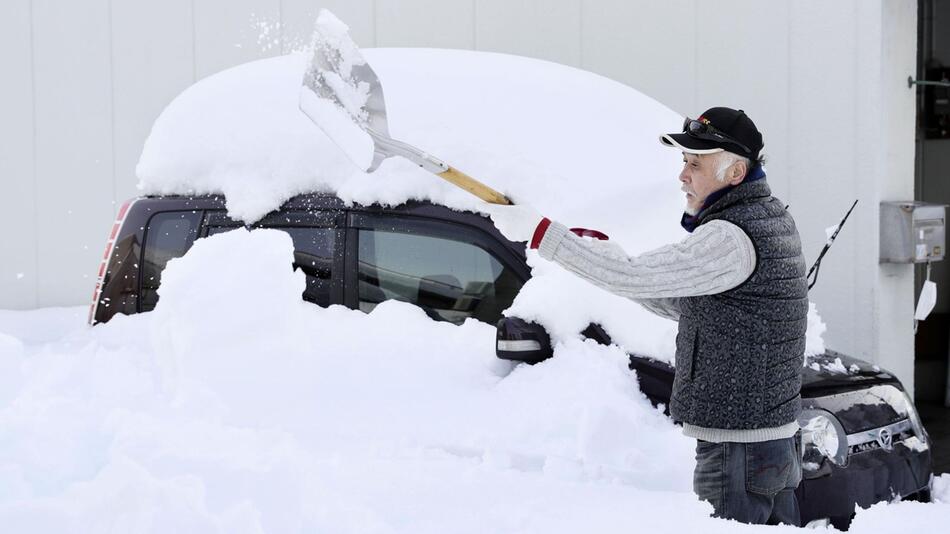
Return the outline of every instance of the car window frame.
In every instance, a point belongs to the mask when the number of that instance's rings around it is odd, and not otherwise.
[[[204,222],[206,215],[203,210],[193,209],[167,209],[155,211],[148,216],[142,226],[142,234],[140,251],[138,255],[138,266],[136,270],[138,280],[134,282],[136,290],[135,289],[136,301],[134,307],[136,313],[141,313],[150,311],[152,310],[143,310],[146,257],[149,246],[150,231],[153,220],[157,217],[164,216],[170,214],[189,214],[195,216],[197,227],[195,236],[192,240],[190,245],[186,248],[185,253],[194,245],[194,242],[201,238],[204,230]]]
[[[245,228],[252,229],[313,228],[334,230],[334,250],[331,264],[330,295],[328,306],[344,304],[344,288],[345,252],[347,248],[346,214],[344,210],[316,208],[273,212],[250,226],[229,218],[225,210],[207,210],[199,232],[199,238],[207,237],[211,228]]]
[[[422,215],[393,212],[371,212],[349,211],[347,217],[346,234],[347,232],[344,272],[345,284],[343,302],[349,309],[359,309],[358,258],[360,230],[381,230],[385,231],[445,238],[475,246],[487,252],[506,268],[511,270],[524,286],[530,277],[530,272],[524,262],[518,258],[504,245],[491,235],[478,228],[459,221]]]

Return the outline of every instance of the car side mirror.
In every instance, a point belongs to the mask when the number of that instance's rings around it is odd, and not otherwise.
[[[514,317],[502,317],[497,324],[496,349],[496,356],[501,359],[517,361],[532,364],[538,363],[552,357],[553,351],[549,336],[543,326]]]

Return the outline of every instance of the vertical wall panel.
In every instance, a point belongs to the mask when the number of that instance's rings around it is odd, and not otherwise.
[[[109,0],[91,0],[80,3],[61,0],[33,0],[34,93],[35,105],[37,202],[39,306],[87,303],[93,287],[93,279],[113,214],[113,172]]]
[[[683,114],[695,113],[696,105],[696,69],[695,0],[673,0],[662,2],[631,2],[627,0],[583,0],[582,50],[583,68],[612,78],[631,86]]]
[[[900,325],[880,322],[882,315],[880,305],[882,294],[896,288],[892,283],[899,281],[901,271],[910,266],[882,264],[877,265],[880,216],[881,184],[887,148],[881,144],[886,137],[881,130],[887,127],[886,110],[882,109],[881,88],[881,55],[882,39],[881,0],[855,0],[850,22],[854,27],[855,50],[848,73],[854,81],[850,123],[846,131],[854,141],[854,150],[851,155],[852,179],[852,196],[858,196],[864,205],[855,215],[855,251],[850,273],[854,291],[851,301],[838,309],[838,313],[852,313],[856,326],[871,325],[870,331],[847,332],[854,335],[851,351],[854,355],[884,366],[894,373],[899,371],[884,364],[884,359],[890,359],[893,355],[881,353],[880,339],[884,336],[880,326],[886,325],[888,330],[898,329]],[[881,282],[891,287],[884,291]],[[906,72],[913,72],[914,66]],[[913,350],[913,340],[909,349]]]
[[[862,186],[855,191],[868,206],[858,212],[854,224],[863,231],[856,234],[856,263],[851,271],[856,289],[853,300],[849,304],[857,324],[877,324],[883,314],[879,306],[881,299],[881,282],[889,285],[899,280],[902,271],[910,267],[906,265],[881,264],[875,269],[869,269],[872,254],[877,254],[879,234],[879,203],[882,199],[880,190],[886,158],[886,147],[882,144],[886,136],[882,130],[888,125],[887,110],[883,108],[881,80],[882,64],[882,0],[856,0],[852,20],[856,29],[854,61],[849,65],[856,89],[852,101],[853,119],[847,131],[856,141],[851,163],[855,173],[861,180]],[[854,340],[854,353],[861,357],[882,365],[882,358],[890,359],[892,355],[880,354],[882,332],[873,330]],[[894,330],[899,325],[883,323]],[[869,244],[868,237],[873,237],[874,241]],[[884,367],[893,372],[898,370]]]
[[[788,4],[743,0],[725,0],[715,3],[697,2],[695,31],[696,35],[696,110],[688,112],[695,114],[713,106],[722,105],[745,110],[764,134],[766,146],[765,151],[769,156],[769,179],[774,194],[786,199],[788,181],[787,162],[788,52]]]
[[[912,200],[914,196],[915,125],[916,91],[907,86],[906,80],[916,67],[916,18],[917,2],[913,0],[880,0],[862,4],[858,20],[867,17],[868,21],[859,26],[858,33],[860,55],[856,68],[859,87],[874,89],[858,93],[855,127],[858,151],[856,162],[857,177],[865,184],[871,177],[872,201],[875,209],[882,200]],[[854,271],[858,287],[874,287],[870,310],[860,300],[855,300],[855,310],[862,324],[887,326],[875,329],[871,349],[881,366],[894,372],[913,396],[914,382],[914,337],[912,316],[914,309],[914,269],[912,265],[882,265],[876,270],[871,268],[877,261],[879,246],[879,221],[872,210],[865,209],[857,221],[865,231],[859,234],[859,246],[862,262]]]
[[[375,47],[375,0],[281,0],[281,24],[283,52],[301,49],[310,43],[314,28],[314,22],[321,8],[328,9],[350,27],[350,35],[360,47]]]
[[[113,94],[115,149],[115,199],[117,208],[126,199],[137,195],[135,169],[144,142],[154,121],[168,103],[194,81],[194,50],[191,0],[169,0],[159,3],[148,0],[124,0],[120,2],[112,2],[112,28]]]
[[[795,217],[809,265],[814,261],[826,241],[824,229],[837,223],[855,197],[855,144],[852,126],[856,118],[853,100],[859,88],[855,82],[853,66],[858,51],[853,18],[856,9],[853,0],[829,3],[820,0],[789,3],[789,105],[786,116],[789,139],[787,163],[790,195],[787,200]],[[865,230],[859,220],[864,212],[876,216],[877,209],[870,197],[863,197],[847,225],[839,235],[833,249],[822,263],[820,281],[809,294],[829,327],[824,336],[827,346],[856,356],[858,329],[853,306],[855,295],[854,269],[860,264],[857,237]],[[847,69],[841,62],[844,57],[850,58]]]
[[[919,138],[920,155],[917,161],[920,171],[916,199],[932,202],[950,204],[950,182],[947,178],[947,171],[950,167],[950,139],[931,139]],[[933,313],[950,314],[950,261],[943,261],[932,264],[932,278],[937,284],[937,300]],[[950,28],[950,2],[933,2],[933,7],[926,7],[918,13],[918,18],[931,16],[933,28]],[[924,44],[925,49],[933,45],[933,59],[945,65],[950,63],[950,32],[946,31],[933,32],[932,44]],[[918,273],[917,282],[922,285],[924,273],[922,266]],[[944,397],[944,390],[931,395],[934,400]],[[931,361],[930,366],[938,363]],[[914,292],[919,293],[919,286]],[[919,92],[923,89],[914,89]]]
[[[581,0],[568,0],[557,2],[546,0],[476,0],[476,13],[475,44],[478,50],[502,52],[538,58],[573,66],[581,66]]]
[[[934,58],[940,61],[945,65],[950,63],[950,32],[942,31],[934,31],[932,36],[933,40],[933,48]],[[935,1],[931,10],[933,18],[933,28],[947,28],[950,21],[950,3]],[[922,13],[918,13],[918,17],[922,16]]]
[[[281,54],[280,37],[280,0],[194,0],[194,25],[196,76],[199,79],[230,67],[256,59]]]
[[[31,0],[7,0],[3,13],[6,24],[0,35],[0,62],[4,70],[3,81],[0,86],[0,182],[4,200],[2,205],[5,222],[0,230],[0,295],[0,308],[26,309],[36,307],[37,271],[36,261],[37,231],[33,223],[35,219],[33,152],[33,107],[31,25]]]
[[[473,49],[475,45],[474,35],[475,19],[475,11],[474,0],[376,0],[376,42],[379,47],[428,47]]]

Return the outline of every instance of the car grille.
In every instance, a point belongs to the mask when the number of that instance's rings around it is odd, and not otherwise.
[[[889,451],[898,443],[903,443],[910,438],[915,436],[910,419],[904,419],[895,423],[872,429],[863,431],[848,435],[849,454],[853,454],[882,449]]]

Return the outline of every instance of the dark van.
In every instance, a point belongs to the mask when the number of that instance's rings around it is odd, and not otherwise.
[[[303,299],[320,306],[338,304],[368,312],[383,300],[396,299],[419,306],[434,320],[459,324],[469,317],[497,326],[496,353],[500,358],[536,364],[553,354],[544,328],[518,319],[501,317],[531,273],[525,258],[525,244],[506,241],[486,217],[417,201],[396,207],[348,206],[330,194],[299,195],[252,226],[286,231],[295,243],[294,266],[307,275]],[[829,350],[802,370],[803,481],[798,490],[803,523],[826,519],[839,528],[847,528],[856,506],[866,507],[883,500],[904,499],[929,501],[932,476],[930,441],[911,400],[896,376],[866,362]],[[90,324],[104,323],[117,313],[130,314],[151,311],[156,305],[163,270],[169,260],[184,255],[195,240],[244,226],[228,217],[223,198],[214,196],[191,197],[171,196],[132,199],[123,205],[112,228],[99,270],[89,317]],[[648,355],[631,354],[630,368],[636,371],[641,389],[655,405],[668,405],[673,378],[673,367]],[[578,334],[609,345],[610,336],[594,323]],[[847,373],[829,371],[831,363],[849,369]]]

